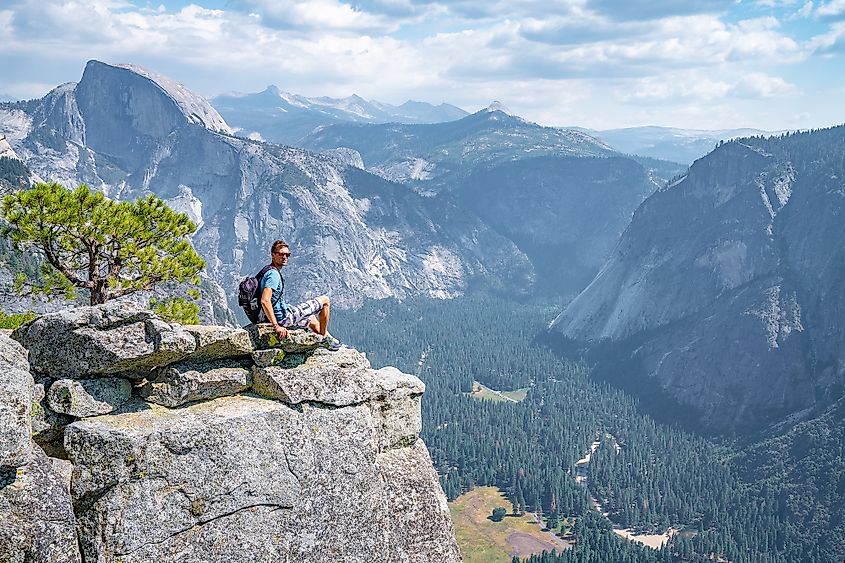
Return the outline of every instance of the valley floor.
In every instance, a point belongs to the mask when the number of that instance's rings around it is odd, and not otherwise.
[[[465,563],[509,563],[513,556],[525,557],[554,549],[560,552],[571,547],[571,543],[543,530],[535,514],[529,513],[518,516],[513,515],[513,506],[497,487],[477,487],[454,500],[450,505],[457,538]],[[495,507],[504,507],[509,514],[500,522],[494,522],[488,518]]]

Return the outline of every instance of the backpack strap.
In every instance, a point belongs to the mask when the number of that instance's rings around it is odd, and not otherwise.
[[[270,264],[265,266],[256,274],[256,278],[259,283],[258,287],[260,288],[260,283],[266,272],[273,268],[273,264]],[[283,299],[283,295],[285,284],[284,278],[281,274],[281,271],[279,273],[281,280],[281,284],[279,296],[273,303],[275,305],[279,300]],[[260,298],[260,294],[258,297]],[[262,313],[263,316],[263,310]]]
[[[255,275],[256,279],[260,282],[263,277],[269,269],[270,269],[274,266],[271,264],[269,264],[265,266]]]

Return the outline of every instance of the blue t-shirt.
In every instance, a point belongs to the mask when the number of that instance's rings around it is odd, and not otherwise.
[[[281,320],[286,314],[288,307],[283,297],[284,285],[284,281],[279,271],[275,267],[271,267],[263,276],[260,283],[260,293],[263,294],[264,289],[268,287],[272,289],[272,295],[271,302],[273,306],[273,311],[277,322],[281,322]]]

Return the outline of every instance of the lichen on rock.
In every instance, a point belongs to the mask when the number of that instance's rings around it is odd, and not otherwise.
[[[76,523],[68,489],[69,485],[62,462],[48,457],[35,445],[28,463],[16,470],[0,471],[0,561],[7,563],[81,563],[75,527]]]

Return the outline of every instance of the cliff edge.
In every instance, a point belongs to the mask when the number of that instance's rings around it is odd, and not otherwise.
[[[0,378],[0,561],[102,562],[405,561],[461,561],[446,501],[424,443],[419,439],[422,381],[392,368],[373,369],[364,355],[349,347],[333,353],[321,348],[314,335],[295,332],[281,343],[262,325],[245,330],[224,327],[169,325],[150,312],[119,303],[49,313],[16,330],[12,338],[0,333],[3,368]]]

